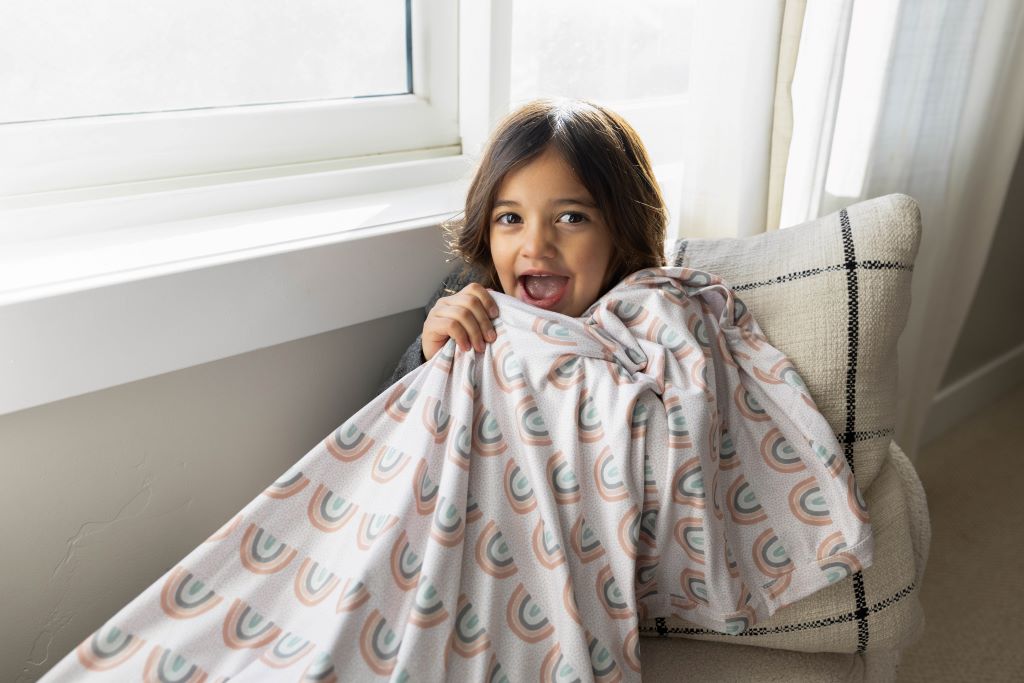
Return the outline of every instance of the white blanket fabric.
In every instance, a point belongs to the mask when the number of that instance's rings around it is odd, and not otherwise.
[[[709,628],[735,633],[872,562],[873,542],[867,509],[838,442],[788,358],[768,343],[750,312],[721,279],[708,272],[670,266],[639,271],[620,282],[578,319],[533,307],[498,292],[497,339],[481,353],[460,351],[452,339],[432,358],[354,414],[209,538],[60,661],[42,680],[295,681],[640,681],[638,619],[674,615]]]

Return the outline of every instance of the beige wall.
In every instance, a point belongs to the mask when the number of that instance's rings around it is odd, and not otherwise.
[[[0,453],[8,481],[0,501],[0,532],[5,542],[4,568],[0,578],[0,681],[34,681],[88,635],[177,562],[369,400],[423,324],[421,309],[14,413],[0,416]]]
[[[986,267],[958,343],[942,380],[942,386],[945,387],[1003,354],[1024,344],[1024,152],[1018,157]]]

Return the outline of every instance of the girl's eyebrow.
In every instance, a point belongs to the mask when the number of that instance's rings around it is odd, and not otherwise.
[[[589,199],[582,197],[577,197],[575,198],[564,198],[552,200],[552,205],[569,204],[575,204],[594,208],[598,208],[595,202]]]
[[[596,203],[589,199],[580,197],[574,198],[563,198],[555,199],[550,202],[552,205],[575,204],[593,208],[597,208]],[[494,207],[505,206],[520,206],[519,202],[512,200],[500,199],[494,202]]]

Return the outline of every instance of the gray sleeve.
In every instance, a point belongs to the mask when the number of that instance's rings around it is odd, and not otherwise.
[[[422,349],[422,331],[400,357],[398,364],[388,379],[377,388],[377,396],[413,370],[426,362]],[[448,275],[430,298],[424,309],[423,321],[429,312],[440,298],[458,291],[471,282],[480,280],[475,270],[468,275],[462,275],[461,267],[457,265]]]
[[[387,380],[378,387],[376,395],[380,394],[398,381],[407,374],[427,361],[422,352],[422,332],[416,338],[412,344],[407,348],[400,358],[397,366]]]

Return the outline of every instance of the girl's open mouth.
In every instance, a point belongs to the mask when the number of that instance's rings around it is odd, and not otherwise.
[[[534,298],[528,289],[526,283],[530,276],[520,276],[518,280],[517,295],[522,301],[541,308],[552,309],[560,302],[567,290],[569,277],[549,276],[542,278],[533,278],[534,281],[544,279],[543,287],[534,291],[540,296],[539,292],[545,292],[541,298]]]

